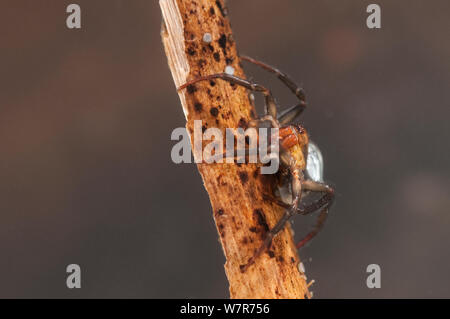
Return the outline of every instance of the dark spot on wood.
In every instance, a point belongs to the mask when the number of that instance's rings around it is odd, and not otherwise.
[[[187,50],[189,55],[193,56],[197,53],[196,52],[194,48],[188,48],[188,50]]]
[[[277,259],[278,262],[283,263],[284,262],[284,258],[282,256],[278,256]]]
[[[219,124],[219,120],[217,118],[215,121],[217,125]]]
[[[280,295],[279,290],[277,288],[275,291],[276,295]]]
[[[222,209],[220,209],[217,211],[217,215],[222,216],[224,214],[224,210]]]
[[[251,232],[256,233],[258,231],[256,227],[250,227],[249,230]]]
[[[218,181],[219,185],[223,186],[228,184],[224,181],[223,180],[223,176],[224,175],[220,174],[217,179],[217,183]]]
[[[273,184],[275,181],[275,175],[273,174],[262,174],[260,175],[259,176],[260,180],[263,185],[273,185]]]
[[[267,253],[268,254],[270,258],[274,258],[275,257],[275,253],[271,250],[268,250]]]
[[[206,60],[202,59],[201,58],[198,62],[198,66],[201,68],[206,64]]]
[[[255,178],[256,179],[259,175],[259,168],[255,169],[255,171],[253,173],[253,178]]]
[[[210,9],[210,13],[211,15],[215,15],[215,11],[214,7],[211,7]]]
[[[211,52],[215,51],[214,50],[214,47],[210,44],[208,44],[208,47]]]
[[[216,61],[216,62],[220,62],[220,54],[217,52],[216,51],[213,55],[213,56]]]
[[[242,241],[243,244],[247,244],[248,242],[248,238],[246,237],[244,237]]]
[[[216,107],[212,107],[210,110],[210,114],[215,117],[217,117],[219,113],[219,111]]]
[[[259,194],[254,191],[256,190],[252,187],[251,189],[250,187],[249,193],[251,194],[249,194],[252,199],[255,200],[255,201],[259,199],[259,195],[258,197]]]
[[[229,119],[229,115],[227,112],[226,114],[222,113],[222,117],[223,119],[228,120]],[[221,108],[220,105],[219,108]]]
[[[243,118],[241,117],[238,124],[238,127],[243,128],[247,127],[247,121]],[[247,135],[246,137],[248,137]]]
[[[222,5],[221,1],[220,0],[216,0],[216,4],[218,7],[223,17],[225,17],[227,15],[227,11],[226,10]]]
[[[224,237],[225,233],[224,229],[224,225],[220,223],[218,225],[219,232],[221,237]]]
[[[195,85],[191,84],[192,85],[188,85],[187,88],[187,92],[190,94],[192,94],[196,92],[197,91],[197,87],[196,89]]]
[[[226,61],[227,65],[228,65],[232,64],[234,59],[232,58],[228,58],[227,56]]]
[[[215,81],[212,81],[211,79],[210,84],[213,88],[216,84]]]
[[[222,49],[224,50],[226,49],[227,39],[226,35],[224,34],[222,34],[218,41],[219,44]]]
[[[265,232],[269,231],[269,228],[266,219],[264,215],[264,212],[260,209],[255,209],[254,211],[254,215],[256,218],[257,223],[260,225]]]
[[[295,263],[295,258],[293,257],[291,257],[291,262],[294,263]]]
[[[246,184],[247,183],[249,178],[247,172],[243,171],[241,172],[239,172],[239,177],[242,183],[242,184]]]
[[[207,129],[204,124],[202,127],[202,133],[204,133]]]
[[[201,112],[203,109],[203,105],[201,103],[197,102],[194,104],[194,108],[196,112]]]

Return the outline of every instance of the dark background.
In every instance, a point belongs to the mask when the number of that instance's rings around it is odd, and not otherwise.
[[[130,297],[159,298],[228,297],[228,286],[223,268],[224,258],[212,218],[209,200],[194,164],[174,165],[170,159],[172,129],[186,125],[160,40],[160,10],[156,0],[0,1],[0,297]],[[325,229],[301,254],[309,279],[317,280],[312,288],[317,298],[449,297],[450,185],[449,156],[450,2],[446,0],[423,1],[374,1],[382,7],[382,29],[370,31],[365,24],[368,1],[228,0],[235,39],[241,52],[261,59],[287,71],[305,87],[310,107],[301,120],[324,153],[326,178],[337,188],[337,200]],[[296,100],[277,81],[253,67],[246,67],[247,74],[271,87],[283,105],[291,105]],[[82,8],[82,30],[67,30],[65,7],[74,1]],[[82,267],[82,289],[69,290],[66,286],[66,265],[75,263]],[[382,266],[382,288],[369,290],[366,286],[366,267],[373,262]],[[314,220],[300,217],[294,221],[298,237]]]

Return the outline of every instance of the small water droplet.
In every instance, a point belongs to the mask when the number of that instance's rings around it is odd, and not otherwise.
[[[298,269],[303,275],[305,272],[305,268],[303,263],[301,261],[298,265]]]
[[[212,35],[209,33],[205,33],[203,36],[203,41],[206,43],[211,43],[212,41]]]
[[[230,75],[234,75],[235,71],[234,67],[230,66],[226,66],[225,70],[225,74],[226,73]]]
[[[323,182],[323,165],[324,167],[323,159],[322,155],[318,146],[311,141],[310,141],[308,145],[308,149],[307,166],[306,171],[308,176],[314,181],[319,182]]]

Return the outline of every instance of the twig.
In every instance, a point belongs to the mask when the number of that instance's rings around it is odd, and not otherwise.
[[[260,246],[268,228],[273,227],[282,214],[282,209],[263,198],[263,193],[267,191],[268,179],[260,174],[259,166],[255,164],[240,165],[236,164],[206,164],[200,163],[198,167],[211,202],[215,222],[226,259],[225,269],[229,281],[231,298],[302,298],[310,296],[304,276],[298,269],[299,258],[292,237],[290,226],[276,236],[269,251],[258,258],[256,263],[241,273],[241,268]],[[188,81],[201,76],[223,72],[227,66],[233,66],[236,76],[245,78],[233,39],[225,5],[222,0],[159,0],[164,20],[162,34],[162,38],[171,71],[177,88]],[[225,128],[245,127],[250,119],[255,117],[255,111],[247,91],[243,88],[218,80],[212,82],[199,82],[179,92],[180,99],[187,121],[187,128],[193,148],[194,120],[201,120],[205,128],[217,127],[224,132]]]

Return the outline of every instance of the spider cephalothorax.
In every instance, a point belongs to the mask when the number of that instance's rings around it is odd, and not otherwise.
[[[309,138],[307,132],[302,126],[298,125],[288,125],[279,129],[280,146],[289,153],[290,157],[295,161],[294,165],[304,171],[306,168],[308,149]]]
[[[265,112],[263,116],[249,122],[249,126],[257,127],[264,122],[269,122],[273,128],[279,128],[279,151],[280,169],[277,174],[278,186],[273,195],[265,196],[286,209],[284,214],[273,228],[269,230],[263,243],[246,264],[241,266],[241,271],[246,271],[264,251],[270,247],[273,237],[281,231],[294,214],[306,215],[316,211],[320,211],[317,223],[314,229],[309,233],[297,244],[297,249],[303,246],[318,233],[326,218],[334,197],[334,189],[322,182],[322,159],[319,149],[309,139],[307,132],[300,124],[290,124],[306,107],[304,90],[299,87],[284,73],[264,63],[248,57],[240,57],[245,61],[255,64],[276,75],[298,98],[299,103],[278,115],[278,108],[270,91],[265,87],[247,80],[225,73],[214,74],[197,78],[181,86],[180,90],[200,81],[219,79],[242,86],[254,92],[261,92],[265,99]],[[301,200],[304,193],[321,193],[320,197],[306,203]]]

